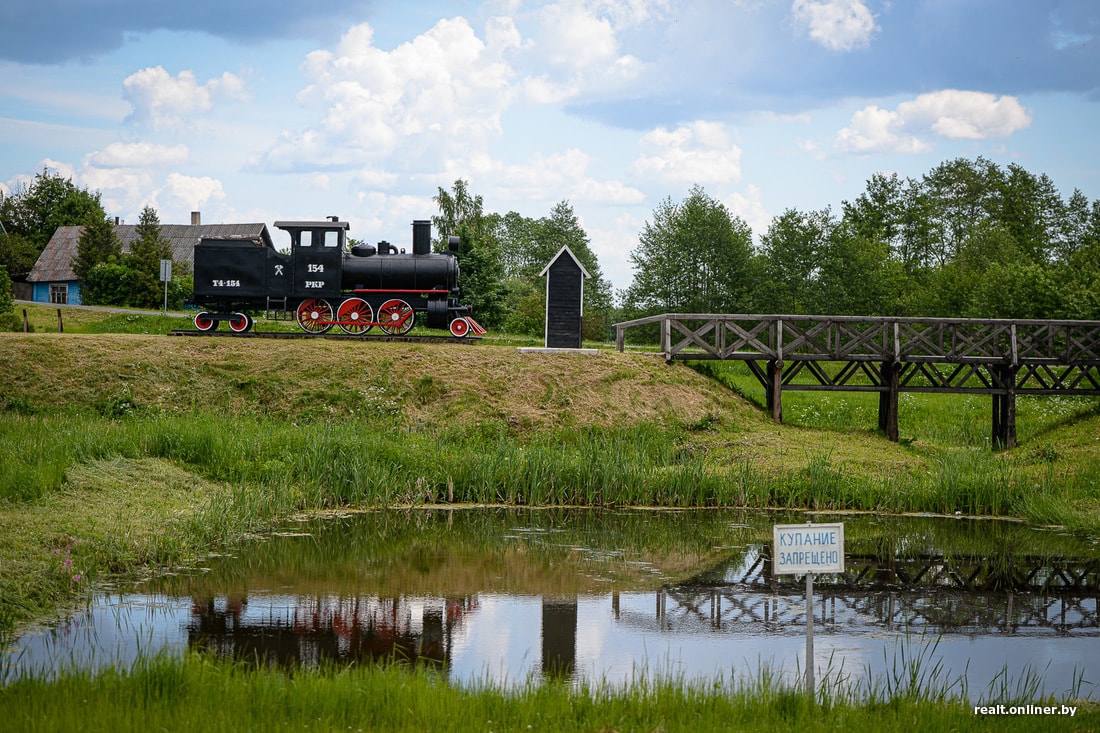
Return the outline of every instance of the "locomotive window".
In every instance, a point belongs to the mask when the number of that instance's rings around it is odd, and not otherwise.
[[[304,247],[309,247],[313,246],[313,232],[310,230],[305,230],[300,232],[300,237],[299,246]]]
[[[324,238],[323,247],[340,247],[340,232],[337,230],[327,230],[323,232]]]

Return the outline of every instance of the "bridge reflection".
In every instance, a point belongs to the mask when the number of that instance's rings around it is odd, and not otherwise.
[[[1011,566],[985,558],[927,556],[902,559],[849,556],[847,573],[820,577],[815,582],[814,614],[821,632],[860,635],[899,631],[936,634],[1084,637],[1100,637],[1100,568],[1094,559],[1080,562],[1019,557]],[[477,594],[451,598],[412,596],[389,598],[369,596],[257,596],[253,598],[193,598],[187,630],[189,646],[222,656],[271,666],[400,661],[448,671],[456,642],[476,621],[482,605]],[[800,578],[772,577],[766,548],[758,548],[691,580],[645,593],[613,593],[600,597],[585,597],[586,608],[607,601],[605,621],[640,634],[798,634],[805,628],[805,606]],[[480,639],[509,634],[532,636],[531,656],[539,649],[538,670],[544,678],[572,679],[578,660],[579,597],[541,597],[540,628],[533,628],[518,599],[495,595],[504,616],[486,620]],[[638,600],[652,594],[648,611]]]

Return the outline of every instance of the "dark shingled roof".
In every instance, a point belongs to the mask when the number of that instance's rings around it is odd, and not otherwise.
[[[193,265],[194,259],[194,247],[202,237],[234,239],[250,239],[268,246],[274,246],[265,224],[244,224],[174,225],[161,225],[161,236],[171,244],[173,261]],[[27,277],[28,282],[59,282],[76,280],[72,265],[83,226],[63,226],[58,227]],[[131,244],[138,239],[137,225],[114,225],[115,232],[122,244],[124,252],[128,252]]]

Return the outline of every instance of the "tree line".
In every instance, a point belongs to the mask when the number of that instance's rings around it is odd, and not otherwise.
[[[1048,175],[1032,173],[1015,163],[1002,167],[981,157],[946,161],[917,179],[876,173],[856,200],[842,202],[838,211],[789,209],[774,218],[757,245],[749,225],[696,185],[681,202],[668,197],[657,205],[630,253],[634,276],[626,289],[614,294],[569,201],[562,201],[540,218],[484,211],[483,199],[462,179],[432,197],[439,210],[433,219],[437,250],[444,249],[448,236],[458,236],[462,295],[484,326],[515,333],[542,334],[546,284],[538,273],[566,245],[593,276],[585,282],[585,338],[602,339],[613,321],[665,312],[881,315],[934,317],[1100,319],[1100,200],[1091,201],[1078,189],[1064,199]],[[154,209],[143,210],[131,252],[123,254],[98,196],[44,170],[30,186],[0,199],[0,270],[15,279],[26,277],[57,225],[85,224],[74,266],[88,302],[156,306],[163,296],[159,286],[159,260],[171,256]],[[175,303],[186,295],[186,279],[172,285]]]
[[[843,202],[838,214],[829,208],[812,211],[790,209],[775,217],[755,248],[749,226],[696,186],[683,202],[663,201],[647,222],[631,255],[635,275],[621,300],[623,318],[667,312],[689,312],[1100,320],[1100,200],[1090,201],[1077,189],[1065,200],[1047,175],[1036,175],[1013,163],[1003,168],[981,157],[946,161],[918,179],[876,173],[856,200]]]

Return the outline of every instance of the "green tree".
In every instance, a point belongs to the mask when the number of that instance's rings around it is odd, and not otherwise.
[[[1061,244],[1061,235],[1066,217],[1066,207],[1051,179],[1045,174],[1036,176],[1015,163],[1010,163],[1000,182],[998,219],[1011,235],[1021,254],[1033,263],[1046,263],[1054,257]]]
[[[93,267],[98,264],[106,262],[113,262],[118,263],[121,259],[121,244],[111,223],[104,217],[96,217],[86,223],[78,241],[77,252],[73,260],[73,270],[78,279],[85,280]]]
[[[686,199],[678,204],[667,198],[654,210],[652,221],[647,221],[639,237],[639,244],[629,255],[634,268],[633,280],[623,297],[629,314],[638,315],[666,312],[696,312],[700,313],[745,312],[751,301],[753,258],[751,230],[745,222],[730,213],[724,205],[712,198],[699,186],[692,186]]]
[[[14,306],[12,291],[12,283],[4,266],[0,264],[0,313],[11,312]]]
[[[160,280],[160,260],[173,258],[170,243],[162,237],[162,231],[158,215],[154,208],[147,206],[142,211],[136,229],[137,239],[131,244],[126,263],[133,272],[130,282],[129,304],[140,307],[153,308],[162,304],[164,296],[164,287]]]
[[[921,189],[928,205],[922,212],[933,234],[932,262],[925,264],[943,265],[954,260],[973,229],[997,218],[1003,210],[1002,192],[1004,187],[1004,174],[995,164],[980,156],[974,161],[961,158],[940,164],[922,178]]]
[[[82,280],[82,300],[88,304],[118,306],[132,305],[131,298],[133,292],[135,272],[129,267],[113,259],[100,262],[91,267]]]
[[[828,209],[808,212],[789,209],[773,220],[761,241],[763,278],[761,282],[766,304],[764,310],[774,313],[805,314],[819,312],[822,305],[821,264],[825,257],[832,234],[838,222]]]
[[[472,306],[474,317],[485,327],[498,327],[503,323],[505,295],[501,255],[495,239],[487,235],[482,196],[470,194],[467,181],[455,180],[452,193],[440,187],[434,200],[439,208],[439,214],[431,218],[438,238],[435,246],[437,251],[445,249],[449,236],[459,236],[458,254],[460,271],[458,284],[463,302]]]
[[[106,216],[100,200],[100,193],[77,187],[71,180],[44,169],[29,186],[18,190],[0,200],[0,221],[9,235],[14,234],[30,240],[36,249],[36,255],[42,251],[58,226],[83,224],[90,219],[100,219]]]
[[[18,234],[0,232],[0,267],[4,267],[13,278],[23,279],[28,275],[42,251],[28,238]]]

